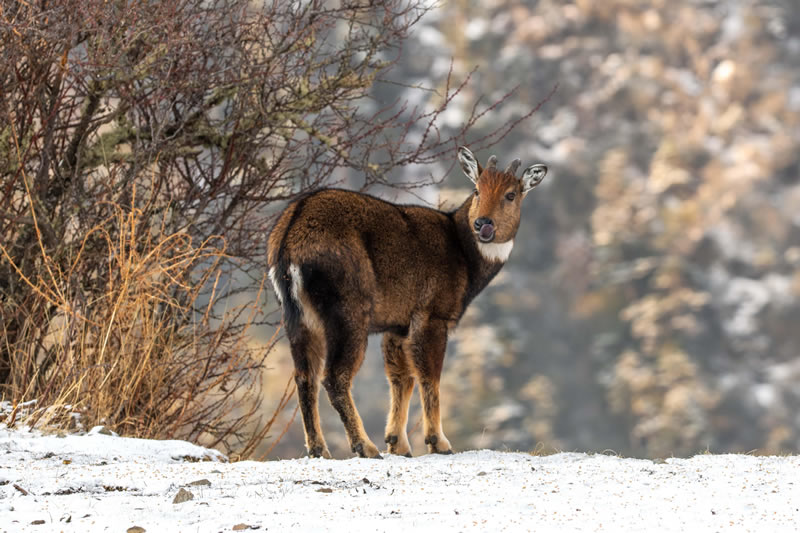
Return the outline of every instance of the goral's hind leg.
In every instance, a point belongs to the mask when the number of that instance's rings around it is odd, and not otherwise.
[[[295,366],[295,382],[297,387],[299,403],[304,426],[307,450],[310,456],[330,458],[331,456],[322,433],[318,409],[318,397],[320,378],[320,371],[324,355],[324,338],[320,332],[311,330],[303,325],[290,338],[291,351]]]
[[[411,359],[420,383],[420,393],[423,410],[423,420],[425,441],[431,453],[450,454],[452,449],[448,440],[443,433],[440,415],[439,386],[447,340],[447,326],[445,322],[440,320],[427,320],[413,328],[409,340],[409,348]]]
[[[323,382],[333,406],[339,414],[344,425],[352,451],[362,457],[375,458],[382,458],[377,448],[367,435],[351,394],[352,381],[363,361],[367,340],[367,328],[354,327],[352,322],[333,319],[328,324],[328,354],[326,362],[326,376]]]
[[[408,409],[414,385],[414,378],[405,352],[403,348],[403,338],[391,333],[385,333],[383,339],[383,349],[386,375],[390,385],[391,399],[391,405],[385,432],[385,441],[388,445],[389,453],[411,457],[411,448],[408,440],[407,431]]]

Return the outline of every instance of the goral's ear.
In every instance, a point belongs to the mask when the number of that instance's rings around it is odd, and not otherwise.
[[[548,170],[545,164],[534,164],[524,170],[521,179],[523,186],[523,195],[525,195],[540,183],[546,175]]]
[[[479,164],[471,151],[467,148],[462,146],[458,148],[458,158],[462,169],[469,179],[476,185],[481,171]]]

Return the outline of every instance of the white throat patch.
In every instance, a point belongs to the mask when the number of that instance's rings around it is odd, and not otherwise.
[[[478,248],[482,256],[487,260],[505,262],[509,257],[515,241],[511,240],[504,243],[487,243],[477,242]]]

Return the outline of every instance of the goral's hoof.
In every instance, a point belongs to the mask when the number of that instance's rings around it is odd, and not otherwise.
[[[309,451],[309,456],[313,458],[324,458],[329,459],[332,457],[330,453],[326,447],[322,446],[313,446]]]
[[[441,442],[437,435],[430,435],[425,438],[425,444],[429,446],[429,451],[432,453],[447,455],[453,454],[452,450],[447,439],[442,439]],[[446,449],[440,449],[439,446],[441,446]]]
[[[398,445],[401,441],[397,435],[388,435],[385,437],[385,441],[388,445],[387,453],[394,455],[398,455],[408,457],[412,457],[407,440],[405,438],[402,444]]]
[[[362,458],[383,459],[376,447],[373,454],[368,454],[365,448],[364,443],[358,443],[352,446],[352,451]],[[374,448],[374,444],[372,447]]]

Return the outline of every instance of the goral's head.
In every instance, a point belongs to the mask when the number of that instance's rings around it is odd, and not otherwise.
[[[519,227],[522,201],[529,191],[541,183],[547,172],[547,167],[542,164],[534,164],[524,170],[521,177],[515,177],[521,161],[516,159],[510,163],[506,169],[502,171],[497,168],[497,157],[492,155],[488,160],[485,168],[481,166],[470,150],[461,146],[458,150],[458,158],[464,172],[476,186],[469,211],[469,223],[479,243],[507,243],[513,240]]]

